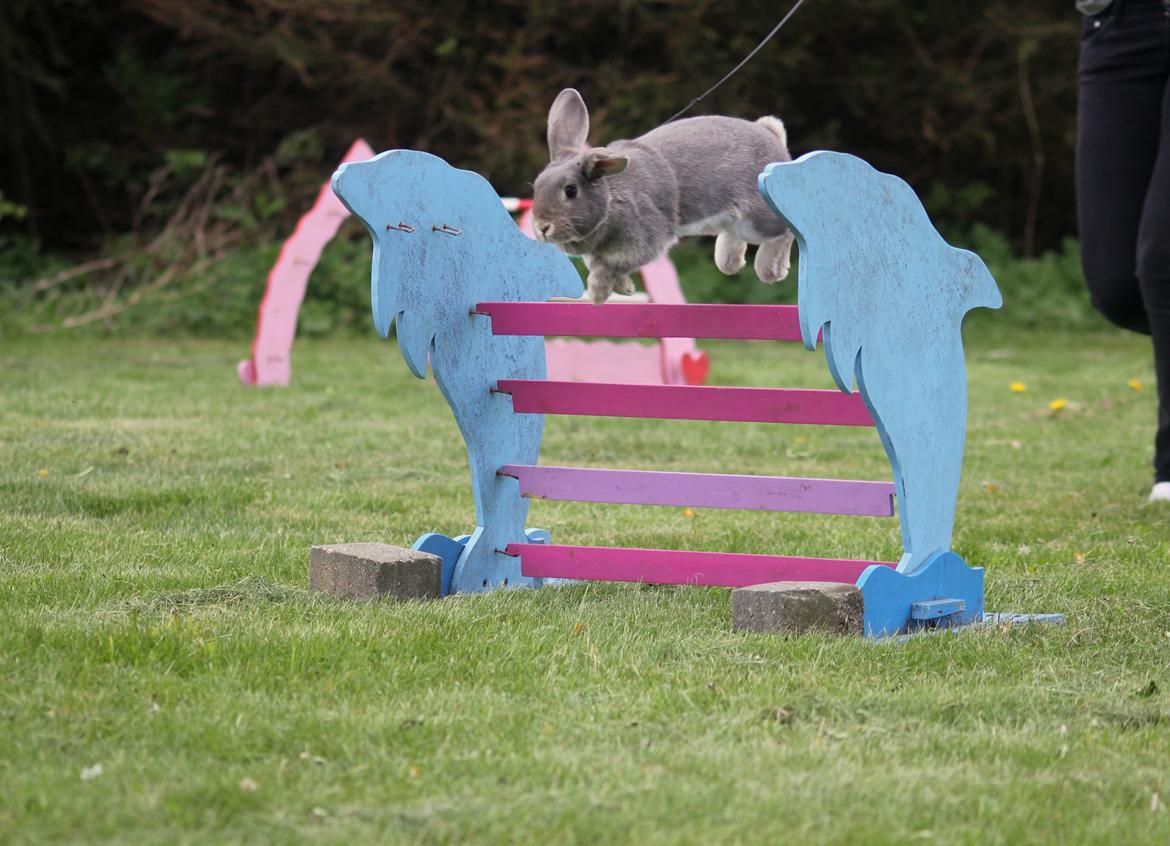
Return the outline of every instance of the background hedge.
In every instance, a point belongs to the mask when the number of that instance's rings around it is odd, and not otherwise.
[[[0,5],[0,230],[50,250],[91,251],[127,233],[162,228],[187,203],[204,202],[221,218],[283,234],[354,137],[363,136],[376,148],[419,147],[486,174],[502,193],[522,194],[544,162],[544,120],[550,100],[564,85],[579,87],[592,108],[594,141],[643,133],[680,108],[738,61],[790,6],[763,0],[624,0],[620,2],[517,0],[137,0],[8,0]],[[794,154],[821,147],[851,151],[911,181],[943,227],[964,232],[979,221],[1002,233],[1024,256],[1055,246],[1074,229],[1072,161],[1079,20],[1070,1],[953,3],[941,0],[811,0],[743,72],[696,110],[751,117],[774,112],[786,121]],[[218,173],[192,200],[192,187]]]

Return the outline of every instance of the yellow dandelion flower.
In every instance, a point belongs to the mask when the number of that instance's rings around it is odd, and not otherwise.
[[[1132,378],[1127,381],[1127,386],[1136,392],[1137,391],[1142,391],[1143,385],[1141,381],[1135,378]]]
[[[1009,389],[1011,392],[1020,393],[1025,392],[1027,389],[1026,383],[1015,381],[1009,384]]]
[[[997,492],[1001,487],[996,483],[988,481],[989,482],[984,482],[984,489],[989,493],[993,493]]]
[[[422,775],[422,771],[420,767],[414,766],[409,768],[408,772],[410,779],[417,779]]]
[[[38,476],[42,478],[49,476],[49,470],[46,468],[42,468],[38,470]]]
[[[1058,412],[1067,407],[1067,400],[1063,398],[1057,398],[1048,403],[1048,409],[1054,412]]]
[[[683,513],[685,517],[690,518],[695,517],[695,511],[691,508],[687,507]]]

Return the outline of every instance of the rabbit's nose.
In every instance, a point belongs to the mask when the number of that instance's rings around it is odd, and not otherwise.
[[[537,222],[537,229],[542,237],[547,238],[552,234],[553,228],[553,224],[548,222]]]

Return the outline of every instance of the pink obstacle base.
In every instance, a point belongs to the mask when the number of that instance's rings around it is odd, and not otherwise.
[[[737,587],[781,581],[854,583],[870,565],[897,567],[893,562],[865,561],[736,553],[533,544],[508,544],[505,553],[521,557],[521,571],[524,576],[535,578],[553,578]]]
[[[290,353],[295,335],[298,313],[305,294],[309,277],[327,243],[334,237],[349,212],[335,195],[327,181],[322,187],[313,206],[299,221],[291,237],[283,244],[278,258],[268,275],[265,293],[257,314],[257,327],[250,358],[238,363],[237,372],[242,383],[249,386],[288,385],[290,378]],[[357,139],[347,152],[341,163],[369,160],[375,154],[364,140]]]
[[[519,480],[521,496],[530,498],[584,502],[833,514],[884,517],[893,516],[895,491],[893,483],[810,478],[605,469],[524,465],[504,465],[498,473]]]

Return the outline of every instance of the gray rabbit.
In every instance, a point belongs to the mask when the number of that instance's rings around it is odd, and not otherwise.
[[[616,141],[606,147],[587,147],[589,119],[584,101],[575,89],[566,89],[559,93],[549,112],[548,135],[551,162],[536,179],[533,212],[537,239],[555,243],[566,253],[583,257],[589,269],[588,291],[593,303],[602,304],[612,292],[633,293],[632,272],[666,252],[681,236],[716,235],[715,264],[728,276],[743,269],[748,244],[760,244],[753,267],[763,283],[779,281],[788,275],[793,234],[765,204],[757,187],[758,176],[768,163],[790,161],[785,128],[778,118],[767,116],[754,121],[718,116],[695,117],[665,124],[636,139]]]

